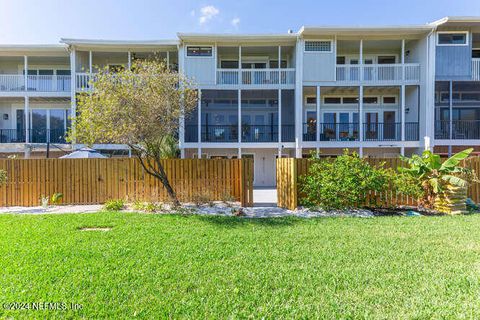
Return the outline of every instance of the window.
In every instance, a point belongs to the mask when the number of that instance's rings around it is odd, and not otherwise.
[[[344,97],[343,99],[343,103],[346,104],[354,104],[358,103],[358,98],[356,97]]]
[[[456,33],[451,32],[453,33],[438,33],[437,45],[467,45],[468,43],[468,33],[466,32],[454,32]]]
[[[305,44],[305,51],[310,52],[331,52],[332,50],[332,48],[331,41],[306,41]]]
[[[238,67],[238,61],[230,60],[222,60],[220,64],[221,68],[224,69],[237,69]]]
[[[346,62],[346,58],[343,56],[338,56],[336,59],[336,63],[340,65],[344,65]]]
[[[270,60],[270,64],[269,62],[270,68],[278,68],[278,60]],[[287,61],[285,60],[281,60],[281,68],[287,68]]]
[[[388,97],[383,97],[383,104],[395,104],[396,102],[396,97],[390,97],[386,96]]]
[[[316,97],[307,97],[306,100],[306,104],[316,104]]]
[[[363,99],[363,103],[370,104],[377,104],[378,102],[378,98],[376,97],[364,97]]]
[[[378,64],[395,64],[396,61],[395,56],[378,56]]]
[[[472,52],[472,58],[480,58],[480,49],[473,49]]]
[[[325,97],[324,99],[324,103],[327,104],[341,104],[341,98],[339,97]]]
[[[212,47],[187,47],[187,56],[198,57],[211,57],[212,55]]]

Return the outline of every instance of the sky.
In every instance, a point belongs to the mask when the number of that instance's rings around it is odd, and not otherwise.
[[[285,33],[290,29],[296,31],[303,26],[336,25],[378,25],[423,24],[437,20],[445,16],[480,16],[480,0],[295,0],[233,0],[227,1],[157,0],[0,0],[0,44],[57,44],[60,38],[142,40],[175,39],[177,32],[234,33]]]

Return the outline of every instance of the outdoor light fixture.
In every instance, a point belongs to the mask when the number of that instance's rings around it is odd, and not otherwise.
[[[3,120],[8,120],[9,119],[9,115],[7,114],[3,114]]]

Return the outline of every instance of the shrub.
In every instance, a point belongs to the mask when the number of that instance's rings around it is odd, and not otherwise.
[[[64,194],[56,192],[58,193],[54,193],[51,197],[51,200],[50,201],[52,205],[56,205],[60,204],[60,203],[63,198],[63,195]]]
[[[0,186],[6,183],[7,181],[7,174],[5,170],[0,170]]]
[[[214,204],[212,198],[211,193],[207,191],[201,191],[197,193],[196,192],[193,196],[192,194],[192,199],[193,203],[197,206],[200,206],[204,204],[208,204],[209,206],[213,206]]]
[[[104,205],[103,208],[108,211],[119,211],[125,208],[125,201],[122,199],[110,199],[112,200],[108,200]]]
[[[300,190],[304,196],[301,201],[303,205],[313,208],[319,207],[325,210],[340,209],[345,209],[359,207],[363,207],[366,203],[368,192],[381,192],[388,184],[390,179],[388,170],[384,169],[383,165],[377,166],[373,166],[356,154],[349,155],[346,149],[343,155],[333,159],[324,159],[312,158],[312,163],[307,174],[300,178]]]
[[[137,211],[150,212],[154,212],[161,211],[163,207],[162,206],[161,204],[152,202],[149,202],[135,201],[132,206],[133,209]]]

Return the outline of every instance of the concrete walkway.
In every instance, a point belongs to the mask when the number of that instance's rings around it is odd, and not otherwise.
[[[254,187],[253,193],[254,207],[277,207],[277,192],[276,187]]]

